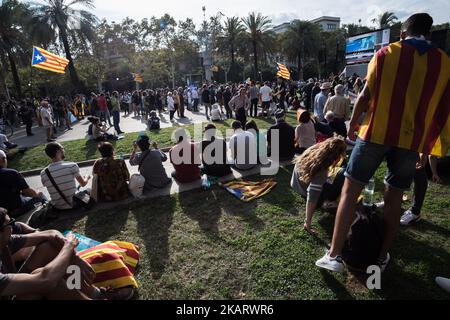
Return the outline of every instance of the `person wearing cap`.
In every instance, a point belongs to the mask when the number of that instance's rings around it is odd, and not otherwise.
[[[213,124],[208,124],[205,129],[204,139],[201,144],[202,152],[202,173],[214,177],[221,177],[226,176],[232,173],[231,169],[227,161],[227,146],[225,140],[221,138],[216,137],[216,126]]]
[[[163,163],[168,160],[167,155],[158,149],[158,145],[155,143],[152,144],[153,150],[149,149],[151,145],[149,136],[144,135],[140,135],[137,140],[133,143],[132,152],[130,159],[130,165],[135,166],[139,166],[139,172],[145,179],[144,190],[150,190],[156,188],[163,188],[173,180],[167,176]],[[136,154],[138,146],[141,152]]]
[[[328,96],[331,90],[331,83],[327,82],[326,82],[322,84],[320,88],[321,92],[315,97],[314,104],[314,115],[320,120],[318,121],[323,121],[324,119],[324,109],[328,99]]]
[[[333,112],[336,119],[344,122],[349,120],[351,110],[350,109],[350,102],[344,95],[344,86],[340,84],[334,88],[335,95],[329,98],[326,103],[323,112],[325,115],[329,111]]]
[[[269,155],[273,156],[271,153],[272,143],[279,143],[279,160],[283,161],[292,159],[295,153],[295,129],[289,124],[285,120],[285,111],[281,109],[276,111],[275,115],[276,119],[276,124],[272,126],[269,130],[267,134],[268,147]],[[272,141],[272,130],[278,130],[279,134],[279,141]]]

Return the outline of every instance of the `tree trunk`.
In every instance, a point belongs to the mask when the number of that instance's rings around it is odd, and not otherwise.
[[[257,50],[257,46],[256,41],[253,41],[253,45],[254,61],[254,81],[256,81],[258,74],[258,63]]]
[[[231,45],[230,51],[231,57],[231,65],[232,67],[235,63],[235,56],[234,49],[234,45]]]
[[[82,83],[80,81],[75,68],[71,54],[67,33],[64,27],[58,25],[60,34],[60,38],[62,42],[66,53],[66,57],[69,61],[68,67],[71,80],[75,88],[79,93],[84,92],[84,87]]]
[[[303,79],[303,67],[301,53],[299,53],[298,56],[298,79],[299,81]]]
[[[6,58],[4,54],[2,52],[0,55],[1,68],[0,69],[0,80],[2,88],[5,90],[5,94],[8,102],[10,100],[9,91],[7,87],[6,81],[6,77],[8,70],[8,63]]]
[[[13,77],[14,85],[16,90],[17,98],[22,98],[22,94],[21,87],[20,79],[18,75],[17,65],[16,64],[13,56],[9,49],[7,53],[7,54],[9,61],[10,66]]]

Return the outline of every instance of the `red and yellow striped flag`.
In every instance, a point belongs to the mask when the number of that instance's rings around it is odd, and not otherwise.
[[[58,56],[43,49],[37,47],[33,47],[32,66],[38,68],[58,73],[64,74],[66,66],[69,64],[69,60],[65,58]]]
[[[278,63],[277,64],[278,69],[277,76],[278,76],[284,79],[289,80],[291,79],[291,75],[288,69],[285,65]]]
[[[139,73],[132,73],[133,81],[138,83],[142,83],[143,81],[142,75]]]
[[[444,156],[448,152],[450,145],[450,60],[445,52],[422,41],[413,39],[394,43],[380,50],[370,62],[367,78],[367,82],[371,97],[370,106],[360,130],[359,135],[364,141],[416,151],[420,153]]]

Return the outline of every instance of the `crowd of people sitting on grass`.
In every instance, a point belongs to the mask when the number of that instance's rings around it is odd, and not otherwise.
[[[204,174],[214,177],[228,176],[233,170],[246,171],[267,163],[266,153],[275,161],[294,163],[291,184],[292,189],[306,199],[304,228],[310,235],[317,235],[311,223],[315,210],[321,207],[328,208],[338,200],[332,243],[329,250],[315,263],[318,267],[335,272],[343,272],[345,268],[342,256],[345,242],[353,225],[361,193],[383,161],[387,162],[385,201],[376,205],[384,210],[383,221],[383,235],[376,253],[376,263],[383,272],[391,260],[390,252],[400,224],[406,226],[419,221],[428,183],[427,166],[435,183],[441,181],[441,175],[447,175],[449,167],[447,153],[450,142],[445,134],[449,132],[449,57],[424,39],[429,33],[434,20],[427,14],[417,14],[410,17],[402,27],[402,42],[391,44],[389,50],[381,50],[370,64],[366,85],[355,79],[359,94],[350,118],[350,103],[344,96],[345,86],[326,82],[315,84],[313,80],[304,85],[301,101],[292,96],[292,102],[299,106],[297,113],[298,126],[294,128],[285,121],[286,113],[285,99],[288,90],[274,93],[267,83],[259,89],[254,84],[238,86],[226,106],[225,118],[235,114],[236,119],[231,126],[234,133],[228,142],[219,136],[215,125],[211,121],[205,128],[204,140],[198,143],[190,140],[185,129],[179,127],[175,132],[175,144],[166,155],[147,135],[140,135],[131,147],[130,166],[137,166],[146,190],[164,188],[174,181],[180,184],[195,182]],[[14,295],[18,297],[98,298],[106,297],[105,290],[91,286],[92,271],[89,266],[78,261],[74,255],[75,240],[71,237],[65,238],[55,231],[38,232],[13,220],[38,203],[48,201],[43,195],[31,189],[19,172],[7,168],[7,155],[0,150],[0,250],[2,254],[0,280],[0,295]],[[80,190],[88,185],[91,175],[82,177],[77,163],[65,161],[64,147],[57,142],[49,142],[44,149],[51,162],[41,173],[42,184],[47,188],[52,206],[58,215],[79,207],[89,208],[90,198],[94,193],[96,201],[121,201],[129,196],[132,177],[124,160],[115,157],[114,149],[100,129],[96,129],[95,120],[91,131],[99,130],[95,135],[102,158],[93,165],[93,190]],[[385,73],[399,79],[409,80],[410,75],[397,67],[399,51],[404,46],[424,54],[432,53],[442,60],[438,86],[423,86],[421,95],[404,88],[405,96],[390,98],[391,104],[384,107],[386,112],[376,112],[380,104],[377,97],[395,94],[386,79]],[[253,118],[260,102],[264,111],[269,111],[273,99],[279,99],[275,114],[276,122],[264,137],[254,121],[247,121],[247,110]],[[68,292],[61,282],[64,270],[69,263],[79,263],[85,277],[82,290]],[[180,118],[185,117],[179,99],[184,90],[175,90],[167,94],[171,119],[178,110]],[[395,113],[400,104],[405,106],[404,116],[409,117],[412,112],[426,112],[431,105],[436,110],[431,122],[425,122],[417,117],[404,119]],[[415,184],[412,208],[401,214],[402,197],[405,190],[409,189],[414,179]],[[212,115],[210,89],[204,86],[197,99],[201,96],[209,120]],[[417,70],[427,70],[428,59],[413,59],[407,63],[418,64]],[[36,248],[23,265],[24,249]],[[170,160],[174,170],[169,174],[163,164]],[[19,273],[14,274],[16,264],[22,265]],[[422,96],[436,98],[424,103]],[[347,160],[349,145],[355,147]],[[137,115],[143,110],[133,107],[132,111]],[[135,106],[136,99],[130,94],[131,104]],[[403,140],[413,141],[405,148]],[[376,71],[383,66],[383,77]],[[417,123],[416,127],[407,130],[411,123]],[[425,110],[416,110],[419,103]],[[348,131],[344,121],[349,120]],[[198,108],[194,98],[194,111]],[[102,109],[100,118],[106,111]],[[381,127],[378,122],[387,124]]]

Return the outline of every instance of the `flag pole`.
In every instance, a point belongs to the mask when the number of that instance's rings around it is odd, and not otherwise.
[[[34,67],[30,66],[30,91],[31,97],[29,98],[33,99],[34,98],[33,93],[33,68]]]

